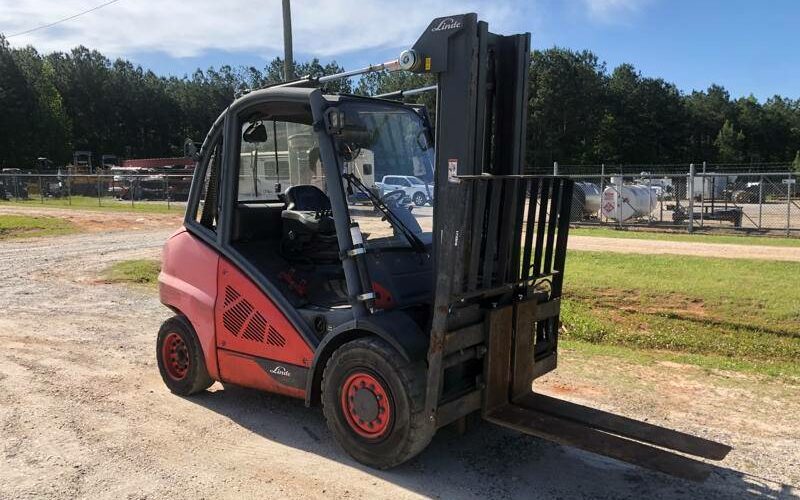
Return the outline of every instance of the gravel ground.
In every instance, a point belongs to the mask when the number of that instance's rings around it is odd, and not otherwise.
[[[170,394],[161,382],[154,359],[155,336],[160,323],[170,315],[150,289],[104,284],[97,276],[111,261],[155,256],[171,229],[166,228],[81,234],[45,239],[0,243],[0,385],[0,498],[374,498],[378,497],[407,498],[731,498],[753,494],[768,498],[791,497],[799,493],[790,484],[800,484],[800,435],[796,418],[800,411],[799,388],[778,381],[726,373],[712,373],[681,365],[644,366],[565,351],[560,369],[541,383],[545,392],[726,442],[736,448],[704,484],[690,483],[484,424],[462,436],[443,428],[425,453],[392,471],[372,471],[352,461],[332,440],[319,409],[306,409],[300,401],[217,384],[199,397],[181,398]]]

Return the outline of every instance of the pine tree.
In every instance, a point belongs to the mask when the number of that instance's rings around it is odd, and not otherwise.
[[[714,143],[718,150],[718,159],[723,162],[740,162],[744,160],[744,154],[745,136],[741,130],[737,132],[732,124],[729,120],[725,120],[724,124],[720,130]]]

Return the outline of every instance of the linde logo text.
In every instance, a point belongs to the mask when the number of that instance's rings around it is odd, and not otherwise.
[[[461,22],[455,19],[451,18],[448,18],[441,20],[437,26],[431,29],[432,32],[444,31],[447,30],[460,28],[462,26]]]
[[[279,365],[274,368],[270,371],[270,373],[282,376],[287,377],[291,376],[290,372],[284,367]]]

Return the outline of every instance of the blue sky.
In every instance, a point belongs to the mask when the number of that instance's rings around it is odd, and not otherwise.
[[[348,69],[395,58],[400,50],[411,44],[432,17],[466,11],[476,11],[497,32],[531,31],[534,49],[558,46],[592,50],[612,68],[622,62],[630,62],[646,76],[661,76],[687,92],[721,83],[736,97],[752,93],[761,100],[777,94],[800,99],[800,0],[745,1],[741,0],[519,0],[506,2],[438,0],[415,2],[320,0],[294,0],[295,59],[301,60],[315,56],[324,61],[334,58]],[[161,74],[183,75],[197,68],[226,64],[264,66],[266,61],[281,53],[280,0],[261,0],[255,10],[250,0],[195,0],[189,4],[179,0],[121,0],[115,4],[53,28],[10,39],[12,45],[32,44],[42,51],[65,50],[80,43],[114,56],[126,57]],[[0,31],[9,34],[64,17],[101,3],[97,0],[0,0]]]

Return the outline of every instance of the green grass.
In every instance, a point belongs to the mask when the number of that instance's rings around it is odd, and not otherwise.
[[[569,235],[604,237],[626,239],[635,239],[707,243],[777,246],[784,247],[800,247],[800,238],[773,237],[761,236],[735,235],[695,234],[668,232],[657,232],[637,230],[621,230],[609,228],[573,228],[569,230]]]
[[[10,215],[0,215],[0,240],[16,238],[54,236],[68,234],[78,231],[73,224],[66,220],[54,217],[38,216]]]
[[[105,280],[110,283],[125,283],[155,287],[157,284],[158,275],[160,271],[160,263],[158,260],[146,259],[131,260],[121,261],[113,264],[105,270],[104,275]]]
[[[65,198],[46,198],[43,204],[39,198],[33,197],[27,200],[0,201],[0,205],[42,208],[77,209],[86,210],[155,213],[168,213],[181,214],[185,209],[185,202],[170,203],[169,208],[166,202],[134,201],[133,207],[130,201],[125,201],[108,198],[103,198],[99,206],[97,197],[73,196],[69,199]]]
[[[666,351],[697,364],[706,357],[733,369],[747,365],[769,374],[788,373],[797,374],[800,369],[786,370],[787,366],[800,366],[800,288],[794,284],[795,277],[800,276],[800,263],[673,256],[632,255],[595,252],[568,252],[563,308],[564,339],[604,346],[621,346],[634,349]]]

